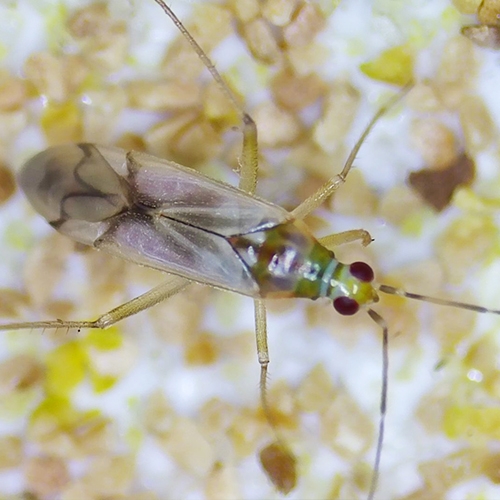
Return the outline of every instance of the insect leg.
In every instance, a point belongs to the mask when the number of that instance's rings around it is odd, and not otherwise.
[[[243,141],[242,154],[240,160],[240,175],[239,188],[253,195],[257,186],[258,164],[258,145],[257,128],[253,119],[246,111],[222,77],[206,53],[186,29],[170,8],[163,0],[154,0],[171,19],[192,47],[217,83],[220,89],[232,103],[239,112],[243,123]],[[278,432],[270,411],[267,396],[267,369],[269,362],[267,339],[266,310],[264,304],[261,300],[254,300],[255,318],[255,328],[259,363],[261,367],[260,386],[261,403],[267,419],[285,456],[292,457],[282,439],[278,438]],[[292,471],[290,475],[295,475],[294,459],[290,461]],[[280,485],[275,482],[271,474],[270,476],[277,488],[281,490]]]
[[[262,408],[267,421],[273,432],[275,437],[274,441],[261,450],[260,457],[261,464],[277,490],[285,495],[295,488],[297,479],[297,470],[295,457],[289,448],[275,423],[274,418],[269,403],[267,395],[267,380],[269,360],[269,356],[267,340],[267,322],[265,306],[263,300],[254,299],[256,338],[259,363],[261,367],[260,378],[260,396]]]
[[[258,144],[256,124],[249,114],[245,112],[243,116],[243,144],[242,155],[240,159],[239,188],[251,194],[255,193],[257,183],[258,167]]]
[[[242,155],[240,159],[240,175],[239,188],[251,194],[254,194],[257,182],[258,162],[257,129],[254,121],[241,104],[234,93],[224,80],[207,54],[187,30],[171,9],[163,0],[155,0],[156,2],[170,18],[195,51],[218,85],[220,89],[228,99],[239,112],[241,116],[243,124],[243,146]]]
[[[191,282],[179,277],[172,277],[172,278],[143,294],[115,308],[100,316],[95,321],[72,321],[58,320],[27,322],[12,323],[4,325],[0,325],[0,331],[26,329],[53,329],[64,328],[85,329],[89,328],[96,329],[104,329],[126,318],[136,314],[157,304],[165,300],[186,288]]]
[[[355,229],[332,234],[318,239],[319,242],[328,249],[332,249],[334,247],[360,240],[362,245],[366,247],[370,244],[373,240],[369,232],[363,229]]]
[[[348,157],[341,172],[330,179],[314,193],[305,200],[290,213],[297,219],[302,219],[317,208],[335,191],[343,184],[352,167],[355,159],[361,147],[379,119],[396,103],[412,88],[413,83],[407,85],[396,95],[392,98],[383,106],[382,106],[372,118],[355,144]]]

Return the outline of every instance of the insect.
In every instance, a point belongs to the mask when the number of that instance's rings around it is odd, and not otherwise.
[[[268,358],[265,307],[261,299],[277,297],[329,298],[340,315],[352,315],[364,308],[381,329],[383,338],[383,384],[378,442],[368,498],[374,498],[382,449],[387,401],[388,357],[388,328],[382,316],[371,307],[378,299],[378,292],[481,312],[500,313],[482,307],[409,293],[388,285],[375,285],[373,270],[362,261],[344,265],[336,260],[332,251],[313,237],[300,221],[342,185],[366,136],[391,102],[374,117],[351,153],[341,173],[290,213],[254,196],[257,173],[257,131],[252,119],[240,105],[201,48],[184,28],[168,6],[160,0],[156,0],[189,41],[223,91],[242,116],[244,141],[241,163],[241,181],[238,189],[213,181],[182,166],[146,155],[93,144],[76,144],[54,147],[40,153],[27,162],[20,175],[20,184],[34,207],[58,231],[80,242],[147,266],[174,274],[176,278],[105,314],[95,321],[44,321],[3,325],[1,330],[65,328],[103,328],[152,306],[182,291],[192,280],[255,298],[256,333],[261,374],[261,401],[269,421],[273,425],[266,390]],[[365,231],[357,230],[334,235],[327,246],[358,240],[366,242],[370,239]]]

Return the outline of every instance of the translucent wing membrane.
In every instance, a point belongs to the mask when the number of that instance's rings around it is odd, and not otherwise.
[[[225,236],[231,236],[273,227],[291,218],[288,212],[277,206],[249,195],[229,185],[211,179],[191,169],[167,160],[160,159],[143,153],[132,152],[127,154],[127,159],[131,182],[137,196],[137,201],[149,207],[155,208],[167,217]]]
[[[224,237],[200,229],[162,216],[152,217],[132,213],[123,215],[114,226],[95,242],[95,247],[142,265],[182,276],[200,282],[221,288],[235,291],[241,294],[259,297],[258,286],[231,246]]]
[[[20,175],[20,183],[34,207],[58,230],[76,240],[146,266],[247,295],[259,297],[259,288],[226,238],[273,227],[291,218],[288,212],[274,205],[247,195],[243,192],[232,187],[210,179],[188,168],[141,153],[127,153],[121,149],[87,144],[54,146],[37,155],[24,166]]]
[[[19,176],[20,185],[33,206],[50,224],[58,228],[69,221],[83,221],[91,223],[99,223],[127,210],[129,203],[129,189],[125,179],[118,174],[120,169],[109,167],[120,163],[120,156],[114,148],[99,148],[89,144],[69,144],[50,148],[41,152],[28,161],[21,170]],[[82,233],[78,240],[91,245],[95,238]],[[122,154],[121,169],[125,174]]]

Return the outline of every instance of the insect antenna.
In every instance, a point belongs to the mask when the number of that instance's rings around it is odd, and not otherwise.
[[[368,309],[368,315],[379,325],[382,330],[383,340],[382,354],[383,358],[382,369],[382,384],[380,406],[380,412],[379,427],[373,471],[369,489],[368,500],[373,500],[377,487],[384,436],[387,405],[388,381],[388,368],[389,364],[388,353],[388,329],[387,324],[383,318],[376,312],[372,309]],[[500,315],[500,309],[492,309],[477,305],[463,302],[439,298],[408,292],[403,289],[387,285],[382,284],[378,286],[378,290],[384,293],[444,306],[453,307],[473,311],[479,313],[487,313]]]
[[[500,309],[492,309],[464,302],[450,300],[444,299],[408,292],[400,288],[382,284],[378,286],[378,290],[384,293],[395,295],[415,300],[422,301],[439,305],[469,310],[479,313],[487,313],[500,315]]]
[[[383,318],[378,313],[371,309],[367,309],[367,313],[382,330],[382,383],[380,403],[380,411],[378,435],[376,447],[375,459],[373,466],[373,470],[367,500],[373,500],[377,487],[382,450],[384,438],[385,426],[385,422],[387,410],[388,378],[389,357],[388,354],[388,329],[387,324]]]

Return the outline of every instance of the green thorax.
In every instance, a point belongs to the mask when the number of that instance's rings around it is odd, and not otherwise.
[[[271,228],[229,238],[229,242],[250,271],[259,288],[261,297],[275,298],[286,297],[300,297],[314,299],[327,295],[330,287],[330,279],[335,269],[339,264],[335,258],[334,253],[322,246],[310,233],[295,222],[288,222]]]

